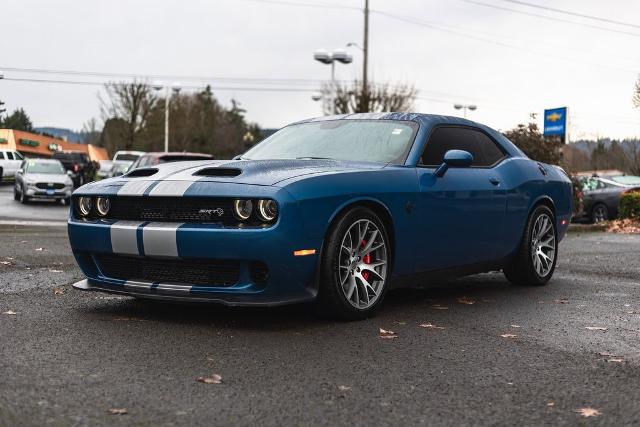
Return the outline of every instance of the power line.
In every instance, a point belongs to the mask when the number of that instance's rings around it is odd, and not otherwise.
[[[501,41],[478,36],[457,30],[444,27],[440,24],[425,21],[421,21],[411,18],[380,11],[371,11],[377,14],[383,16],[415,25],[424,27],[448,33],[457,35],[461,37],[496,45],[518,51],[531,53],[552,58],[570,62],[581,62],[593,66],[631,73],[637,73],[637,70],[621,68],[609,65],[605,63],[584,61],[570,58],[563,55],[556,55],[552,53],[537,51]]]
[[[640,29],[640,25],[633,24],[625,22],[600,17],[561,9],[545,6],[540,5],[518,0],[500,0],[502,1],[522,5],[529,7],[534,8],[550,11],[572,16],[595,20],[603,22],[635,28]]]
[[[567,23],[579,26],[586,27],[609,32],[627,35],[635,37],[640,37],[640,34],[621,30],[594,25],[586,23],[573,21],[556,17],[549,16],[520,10],[481,2],[473,0],[457,0],[459,1],[467,3],[500,10],[507,11],[518,14],[536,17],[552,21]]]

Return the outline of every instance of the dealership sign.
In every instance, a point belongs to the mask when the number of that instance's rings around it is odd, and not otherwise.
[[[560,108],[548,109],[544,111],[544,136],[565,136],[567,132],[567,107],[562,107]]]

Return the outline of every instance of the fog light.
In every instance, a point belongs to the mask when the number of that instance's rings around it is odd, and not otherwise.
[[[104,217],[108,214],[110,207],[110,201],[108,198],[102,197],[98,197],[96,200],[96,209],[99,215]]]
[[[278,211],[278,207],[277,203],[273,200],[259,200],[258,205],[258,213],[261,219],[267,222],[271,222],[277,217]]]
[[[78,210],[81,216],[87,216],[90,214],[93,204],[93,200],[89,197],[80,197],[78,200],[77,207],[78,205]]]
[[[234,201],[233,208],[233,212],[236,219],[243,221],[248,219],[251,215],[253,210],[253,204],[251,200],[243,199],[238,199]]]

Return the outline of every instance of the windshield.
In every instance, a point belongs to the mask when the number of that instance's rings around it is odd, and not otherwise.
[[[65,170],[60,162],[45,162],[29,161],[27,164],[27,172],[30,173],[55,174],[65,174]]]
[[[275,159],[329,159],[403,164],[411,147],[418,125],[409,121],[359,120],[351,120],[345,119],[303,123],[286,127],[276,133],[251,149],[243,155],[242,159],[254,160]]]
[[[625,185],[640,185],[640,177],[638,176],[611,176],[613,177],[609,177],[609,179],[615,182]]]

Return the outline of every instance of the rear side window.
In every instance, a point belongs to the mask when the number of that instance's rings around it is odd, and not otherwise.
[[[0,152],[0,160],[3,160],[5,158],[4,153],[5,152]]]
[[[447,127],[439,127],[433,132],[427,143],[421,159],[421,165],[426,166],[439,166],[443,161],[445,153],[450,150],[463,150],[472,154],[473,158],[472,167],[489,167],[494,165],[500,161],[505,155],[495,142],[485,134],[477,130],[467,128]]]
[[[18,152],[14,152],[14,158],[17,160],[22,160],[25,158]]]
[[[6,152],[7,159],[10,160],[14,160],[13,153],[11,152]]]

